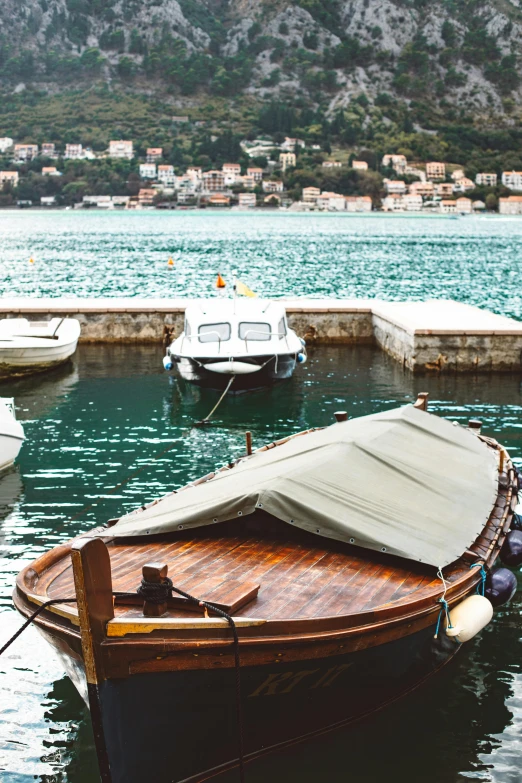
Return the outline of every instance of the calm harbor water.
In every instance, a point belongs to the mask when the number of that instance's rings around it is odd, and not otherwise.
[[[373,297],[394,300],[436,298],[450,298],[478,305],[513,317],[522,317],[522,219],[498,216],[460,216],[354,215],[188,211],[182,212],[16,211],[0,211],[0,293],[4,296],[56,296],[79,297],[106,296],[211,296],[217,271],[229,279],[234,271],[254,290],[264,296]],[[166,265],[170,255],[176,261],[174,268]]]
[[[304,428],[332,422],[334,409],[344,408],[354,417],[412,401],[419,390],[429,390],[434,411],[464,423],[472,416],[482,418],[486,432],[502,439],[518,464],[522,464],[522,400],[519,376],[415,378],[373,347],[325,347],[312,350],[309,362],[297,370],[293,380],[272,389],[227,399],[216,416],[216,426],[201,431],[190,426],[209,411],[217,395],[168,377],[161,369],[161,348],[142,346],[81,346],[72,364],[38,378],[0,383],[0,396],[14,396],[27,436],[16,469],[0,479],[0,643],[20,626],[20,618],[12,608],[10,595],[17,570],[53,545],[202,474],[242,452],[245,429],[252,430],[255,445]],[[509,606],[496,612],[493,624],[465,647],[454,662],[430,684],[370,720],[262,760],[247,768],[247,783],[333,783],[357,780],[366,783],[451,783],[470,780],[509,783],[521,780],[520,763],[522,719],[522,643],[520,631],[521,592]],[[3,783],[96,783],[95,754],[87,710],[36,630],[30,628],[0,660],[0,778]],[[139,468],[144,470],[112,495],[109,490]],[[236,783],[237,772],[218,777],[218,783]],[[172,442],[174,449],[154,462],[154,457]],[[99,500],[99,504],[73,519],[85,507]],[[203,738],[196,738],[193,753]]]

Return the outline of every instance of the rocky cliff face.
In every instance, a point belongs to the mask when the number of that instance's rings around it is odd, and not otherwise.
[[[522,12],[519,0],[298,0],[4,0],[0,5],[0,74],[4,91],[20,90],[29,83],[54,91],[99,81],[132,85],[133,89],[193,101],[206,94],[232,96],[245,93],[266,101],[277,97],[325,106],[331,113],[361,95],[381,106],[397,98],[411,104],[424,102],[449,112],[464,111],[475,115],[494,114],[508,122],[521,96],[520,71]]]

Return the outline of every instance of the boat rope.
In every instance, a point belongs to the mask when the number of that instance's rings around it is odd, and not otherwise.
[[[133,598],[137,595],[151,603],[157,604],[165,602],[174,592],[181,596],[194,605],[202,607],[224,619],[228,622],[233,636],[235,683],[235,693],[238,739],[238,762],[240,783],[245,783],[244,746],[244,730],[241,694],[241,683],[239,639],[234,619],[226,612],[213,604],[199,599],[174,586],[170,578],[166,577],[159,583],[153,583],[143,579],[136,593],[120,592],[113,592],[113,597],[128,598]],[[76,603],[78,598],[53,598],[41,604],[27,619],[22,625],[0,649],[0,657],[38,616],[42,611],[55,604]]]
[[[443,594],[441,598],[437,599],[437,601],[441,606],[438,616],[436,626],[434,638],[437,639],[438,637],[441,621],[443,614],[446,616],[446,628],[452,628],[451,620],[449,612],[449,606],[446,600],[447,585],[440,567],[437,572],[437,577],[441,579],[443,586]]]
[[[203,426],[209,423],[210,418],[215,412],[228,392],[236,376],[232,375],[223,393],[214,407],[206,417],[195,423],[194,427],[195,426]]]
[[[487,577],[487,572],[484,564],[480,561],[470,565],[470,569],[476,567],[480,567],[480,576],[481,580],[477,586],[476,592],[480,595],[485,596],[485,589]]]

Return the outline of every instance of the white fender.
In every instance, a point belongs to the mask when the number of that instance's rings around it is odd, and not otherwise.
[[[206,370],[227,375],[236,375],[251,374],[260,370],[262,366],[239,361],[226,361],[222,362],[216,362],[203,365]]]
[[[449,611],[451,627],[446,627],[446,634],[451,637],[462,643],[471,639],[479,633],[491,620],[493,616],[493,607],[490,601],[485,597],[477,594],[469,596],[456,606]]]

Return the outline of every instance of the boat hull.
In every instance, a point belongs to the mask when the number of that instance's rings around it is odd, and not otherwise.
[[[251,758],[357,720],[391,702],[414,688],[451,658],[460,647],[442,633],[436,640],[431,626],[409,636],[372,648],[333,657],[241,668],[241,678],[245,752]],[[186,670],[136,674],[126,678],[105,680],[99,687],[101,712],[112,783],[138,783],[152,779],[159,783],[178,783],[183,780],[200,781],[237,764],[238,746],[234,669],[221,670]]]
[[[77,339],[69,344],[56,346],[52,345],[43,347],[37,349],[21,347],[17,348],[9,348],[0,345],[0,376],[16,376],[46,371],[63,363],[70,359],[77,349]]]
[[[252,357],[234,357],[234,363],[231,363],[231,371],[227,372],[222,359],[208,358],[195,359],[171,355],[181,377],[187,381],[203,387],[219,390],[225,389],[233,375],[234,379],[231,391],[240,391],[264,387],[291,377],[296,367],[296,353],[275,356],[271,355]],[[247,371],[248,364],[252,367],[252,372]],[[216,370],[211,369],[213,364],[217,365]]]
[[[18,455],[25,438],[12,435],[0,434],[0,471],[3,471],[12,466]]]

